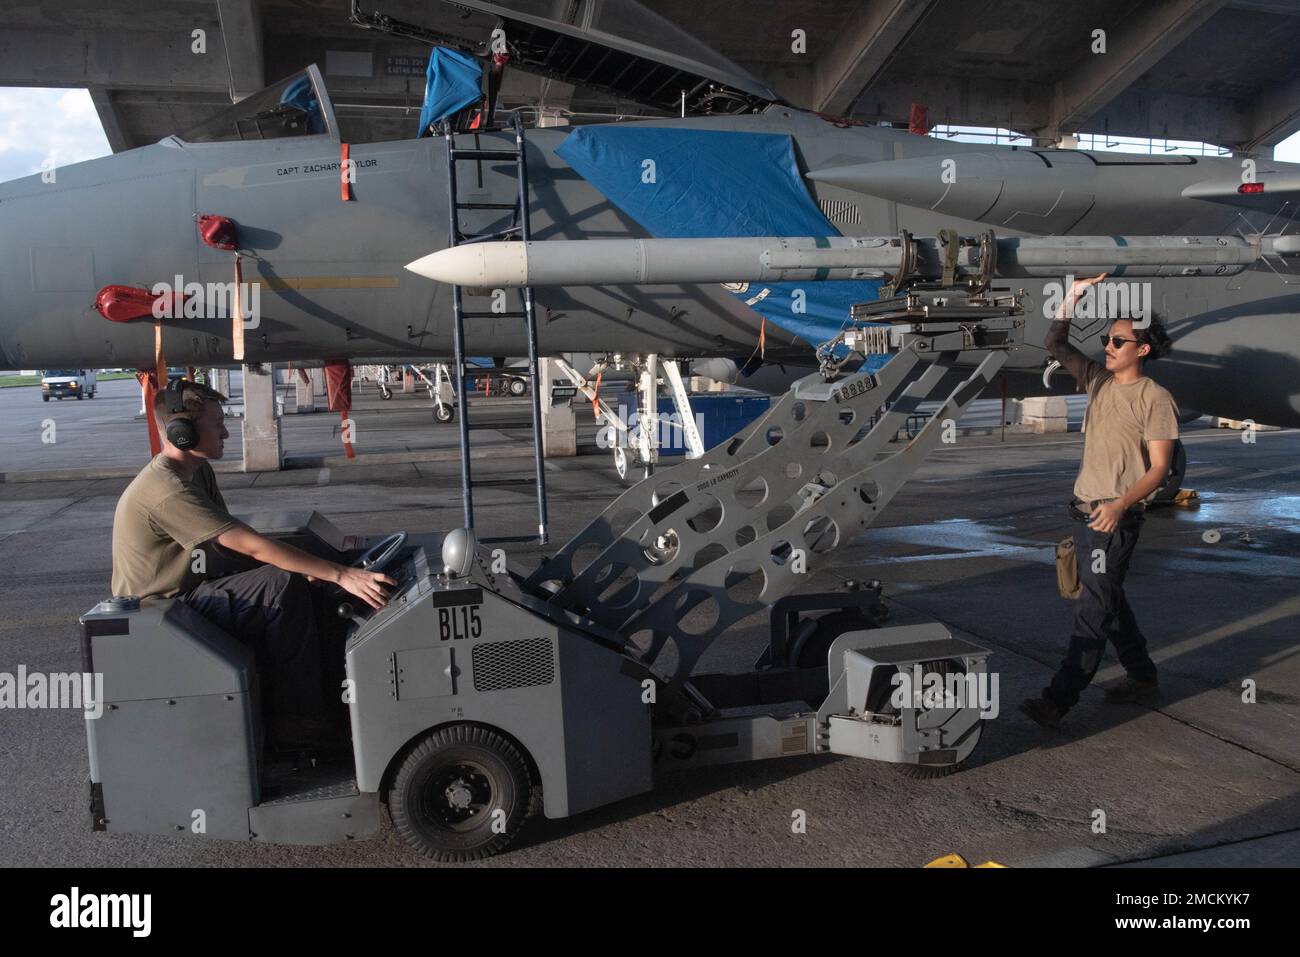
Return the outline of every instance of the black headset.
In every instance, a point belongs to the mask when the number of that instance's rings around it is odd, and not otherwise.
[[[165,389],[166,411],[171,418],[166,423],[165,430],[168,441],[177,448],[184,451],[194,448],[199,440],[198,431],[192,415],[186,412],[184,404],[184,388],[187,381],[179,378],[170,381]]]

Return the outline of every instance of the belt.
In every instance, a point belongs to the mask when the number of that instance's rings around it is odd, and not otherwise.
[[[1091,512],[1099,505],[1115,501],[1115,498],[1098,499],[1086,503],[1078,497],[1074,497],[1069,504],[1071,516],[1074,520],[1086,523],[1091,522]],[[1125,509],[1124,518],[1133,519],[1143,517],[1145,510],[1145,503],[1140,502]],[[1086,509],[1079,507],[1086,505]]]

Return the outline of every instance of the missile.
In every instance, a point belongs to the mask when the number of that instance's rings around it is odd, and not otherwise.
[[[407,264],[406,269],[437,282],[473,287],[571,286],[861,280],[900,276],[939,281],[949,268],[954,278],[974,278],[988,271],[997,278],[1058,277],[1068,272],[1080,275],[1107,273],[1114,277],[1224,276],[1237,274],[1267,254],[1300,255],[1300,241],[1296,237],[1146,236],[993,237],[991,233],[972,238],[943,237],[915,238],[904,233],[901,237],[790,237],[484,242],[447,248]]]

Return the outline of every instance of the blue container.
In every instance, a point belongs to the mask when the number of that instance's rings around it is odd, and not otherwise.
[[[689,396],[705,450],[710,449],[726,441],[769,410],[772,400],[771,396],[755,396],[724,393],[700,393]],[[676,412],[672,397],[659,397],[658,410],[660,417],[659,436],[659,452],[661,456],[684,455],[687,449],[682,430],[674,424]],[[635,392],[603,397],[616,414],[620,414],[631,430],[638,426],[639,395]]]

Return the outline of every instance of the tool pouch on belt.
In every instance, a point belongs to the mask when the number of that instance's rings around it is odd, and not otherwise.
[[[1071,600],[1077,600],[1082,592],[1082,586],[1079,579],[1076,552],[1073,537],[1068,537],[1055,544],[1056,566],[1059,590],[1062,597]]]

